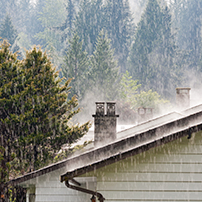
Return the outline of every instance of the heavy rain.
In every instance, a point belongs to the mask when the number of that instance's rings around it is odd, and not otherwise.
[[[146,202],[162,201],[195,202],[202,200],[202,164],[201,160],[202,148],[202,104],[201,100],[202,80],[202,48],[202,0],[0,0],[0,202],[23,202],[104,201],[113,202],[148,201]]]

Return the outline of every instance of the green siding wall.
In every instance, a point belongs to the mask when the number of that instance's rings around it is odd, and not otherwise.
[[[101,193],[106,199],[106,201],[117,201],[121,202],[138,201],[165,201],[163,202],[174,201],[182,202],[187,201],[202,201],[202,133],[196,133],[189,141],[186,137],[159,147],[151,149],[138,155],[134,156],[87,174],[84,176],[93,176],[97,178],[97,191]]]

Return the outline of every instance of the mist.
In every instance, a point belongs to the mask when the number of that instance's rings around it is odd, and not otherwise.
[[[201,17],[201,10],[202,6],[200,1],[174,1],[142,0],[99,1],[67,0],[38,0],[28,1],[24,0],[14,1],[9,0],[0,2],[0,38],[8,41],[12,52],[17,53],[17,59],[22,62],[26,56],[26,51],[36,47],[41,47],[42,51],[46,52],[51,62],[51,68],[55,67],[60,72],[58,77],[66,80],[72,78],[72,82],[69,85],[70,89],[67,98],[68,102],[74,95],[78,100],[78,106],[82,110],[72,118],[72,125],[79,123],[83,124],[90,120],[93,124],[93,115],[95,111],[95,101],[115,101],[119,117],[118,124],[138,125],[138,108],[151,108],[155,110],[153,118],[178,111],[176,104],[176,87],[190,87],[190,107],[201,104],[201,75],[202,71],[201,60],[202,51],[201,47],[201,32],[202,28]]]

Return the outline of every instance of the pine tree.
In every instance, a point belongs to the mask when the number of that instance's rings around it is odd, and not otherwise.
[[[105,22],[108,35],[111,40],[112,48],[116,49],[115,50],[115,56],[119,63],[118,63],[121,68],[121,72],[125,72],[126,68],[126,63],[129,52],[129,47],[131,46],[132,38],[132,37],[134,33],[134,29],[135,27],[133,23],[132,14],[131,14],[128,0],[108,0],[106,4],[105,9],[106,22]]]
[[[149,0],[145,11],[142,16],[141,20],[138,25],[134,42],[130,53],[129,60],[129,71],[133,78],[139,80],[144,90],[152,89],[156,91],[161,95],[168,97],[170,97],[170,89],[174,89],[176,85],[180,78],[178,76],[177,71],[180,71],[180,66],[178,70],[176,70],[177,58],[178,54],[174,39],[171,30],[171,16],[168,7],[162,8],[160,6],[156,0]]]
[[[69,84],[70,80],[66,81],[64,85],[61,85],[61,81],[58,77],[58,74],[53,67],[47,55],[40,50],[34,49],[27,52],[26,58],[22,61],[17,61],[16,56],[10,52],[8,44],[2,43],[0,53],[0,72],[1,76],[0,85],[0,112],[1,116],[0,125],[0,135],[1,139],[0,146],[0,159],[1,167],[0,171],[1,177],[1,191],[2,191],[8,178],[9,171],[9,167],[22,174],[31,170],[34,170],[48,163],[53,161],[54,156],[60,149],[62,145],[72,143],[87,132],[89,125],[89,121],[81,126],[77,125],[72,126],[69,120],[80,111],[77,100],[75,96],[71,98],[67,99],[70,89]]]
[[[62,42],[63,32],[57,28],[64,24],[65,20],[64,16],[66,16],[66,10],[64,6],[64,0],[63,1],[55,0],[46,0],[45,2],[45,6],[43,7],[43,11],[44,12],[40,13],[39,20],[41,21],[43,28],[44,26],[44,31],[36,34],[37,41],[38,40],[42,40],[45,44],[44,49],[48,51],[51,56],[52,60],[53,63],[58,66],[61,64],[61,53],[64,47],[64,45]]]
[[[17,24],[16,22],[18,29],[19,27],[20,31],[24,33],[31,39],[31,37],[30,35],[32,31],[32,27],[33,29],[31,22],[31,15],[33,7],[31,2],[33,2],[30,0],[20,0],[17,2],[17,6],[18,12],[17,10],[18,16],[16,16],[17,18]]]
[[[70,46],[65,56],[65,65],[62,70],[64,78],[65,76],[68,80],[68,78],[72,78],[71,84],[70,84],[72,88],[71,89],[70,97],[74,96],[72,95],[77,95],[78,99],[82,100],[88,87],[88,77],[89,65],[89,61],[87,53],[84,51],[82,51],[82,41],[81,43],[79,37],[76,33],[73,37],[73,39],[69,41]]]
[[[202,43],[201,34],[202,24],[201,20],[202,14],[202,2],[199,0],[191,0],[193,1],[189,1],[177,2],[175,12],[176,14],[174,19],[175,25],[177,29],[177,45],[183,50],[184,50],[188,51],[189,55],[189,68],[193,70],[198,70],[197,68],[200,62],[201,58],[201,41]]]
[[[17,58],[16,54],[12,54],[9,50],[9,44],[4,41],[0,45],[0,78],[1,76],[0,83],[0,118],[1,116],[0,123],[0,196],[5,196],[6,187],[5,183],[9,180],[10,164],[14,157],[13,148],[13,144],[16,139],[15,128],[13,128],[13,123],[17,123],[16,117],[14,114],[18,112],[17,105],[16,95],[18,92],[17,85],[22,86],[21,78],[22,74],[18,70],[18,65]],[[10,120],[12,117],[12,121]]]
[[[0,30],[0,37],[2,37],[4,39],[8,40],[8,42],[12,45],[14,44],[15,40],[17,37],[17,31],[14,27],[11,19],[9,15],[6,15],[5,19],[4,20],[1,25]]]
[[[89,53],[87,54],[92,54],[95,49],[97,36],[98,36],[100,32],[105,25],[103,23],[104,14],[103,11],[103,0],[91,0],[93,1],[87,0],[83,0],[80,5],[80,9],[76,18],[75,23],[75,29],[79,36],[82,41],[83,39],[83,49],[84,49]]]
[[[75,1],[69,0],[68,0],[66,4],[66,18],[63,24],[57,27],[57,30],[60,30],[62,32],[61,37],[61,41],[62,43],[66,43],[69,39],[70,37],[71,39],[74,28],[74,23],[76,15]],[[64,49],[65,52],[67,50],[65,46]]]
[[[83,0],[80,5],[80,9],[76,18],[75,24],[75,28],[80,37],[84,42],[83,47],[90,55],[94,52],[96,45],[96,41],[97,37],[102,29],[108,32],[108,36],[111,40],[112,48],[116,49],[114,53],[122,72],[124,72],[126,67],[126,61],[128,56],[129,50],[132,40],[132,36],[134,32],[134,25],[132,21],[132,16],[130,11],[129,4],[128,0],[122,0],[114,1],[116,0],[111,1],[95,0],[89,1],[91,0]]]
[[[72,0],[68,0],[68,3],[66,8],[67,10],[67,16],[65,28],[68,29],[68,35],[70,38],[71,34],[71,33],[74,27],[74,22],[76,14],[75,6],[73,1]]]
[[[23,62],[23,69],[25,70],[26,80],[26,94],[28,94],[28,98],[24,98],[29,101],[25,104],[26,118],[27,122],[23,131],[25,131],[30,135],[24,134],[24,142],[28,141],[28,145],[29,144],[37,146],[31,149],[35,151],[34,158],[34,169],[38,166],[41,159],[44,158],[44,162],[48,161],[52,156],[51,152],[55,153],[60,149],[63,144],[70,144],[80,137],[86,132],[89,123],[87,123],[80,127],[78,126],[72,126],[71,128],[68,122],[72,117],[74,115],[78,113],[80,109],[74,109],[79,105],[75,96],[71,98],[67,99],[69,92],[69,86],[70,80],[67,80],[63,86],[59,86],[61,81],[58,77],[58,75],[52,67],[50,62],[46,55],[42,53],[42,51],[35,48],[33,50],[27,53],[26,58]]]
[[[92,63],[92,65],[90,71],[90,80],[92,83],[92,88],[96,87],[97,92],[102,96],[102,99],[107,100],[113,100],[117,97],[119,88],[117,88],[119,80],[119,76],[118,72],[119,70],[117,65],[117,61],[114,58],[114,51],[111,47],[110,41],[104,33],[104,31],[101,31],[97,39],[96,48],[91,59]]]
[[[138,80],[134,80],[133,81],[132,76],[130,76],[128,71],[126,71],[125,75],[124,73],[121,79],[120,86],[121,86],[120,93],[120,99],[124,102],[130,104],[132,106],[135,101],[135,97],[138,92],[141,85],[142,84],[138,84]]]
[[[1,0],[0,3],[0,25],[3,21],[4,18],[5,20],[6,15],[13,13],[10,11],[12,10],[11,7],[12,4],[15,5],[15,2],[12,0]]]
[[[131,50],[129,59],[131,64],[131,68],[129,72],[132,74],[133,78],[137,77],[138,75],[138,80],[142,83],[146,80],[148,72],[149,72],[148,65],[148,54],[151,53],[152,49],[158,38],[158,34],[160,33],[159,26],[160,26],[160,22],[159,22],[161,17],[160,8],[156,0],[149,0],[145,12],[144,12],[140,21],[138,25],[136,33],[134,42]]]
[[[43,32],[45,27],[42,23],[39,18],[44,9],[46,0],[37,0],[35,5],[32,9],[31,14],[30,12],[31,16],[30,22],[31,20],[31,25],[29,26],[29,30],[31,41],[32,44],[41,45],[39,46],[44,46],[46,45],[45,40],[41,39],[37,39],[35,36],[37,35],[37,33]]]

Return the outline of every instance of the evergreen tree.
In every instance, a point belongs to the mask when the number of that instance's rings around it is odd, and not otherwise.
[[[119,88],[117,88],[119,80],[119,76],[118,72],[119,70],[117,65],[117,61],[114,58],[114,51],[111,47],[110,41],[104,33],[105,32],[101,31],[97,39],[96,48],[91,59],[92,63],[92,65],[90,71],[90,79],[92,87],[95,87],[95,89],[104,100],[113,100],[117,97]]]
[[[33,7],[31,3],[33,1],[29,0],[19,0],[17,3],[17,7],[18,11],[17,12],[18,14],[17,19],[17,23],[16,21],[17,27],[21,28],[20,29],[20,33],[21,32],[25,33],[30,39],[30,35],[32,30],[31,18],[31,14]]]
[[[156,0],[149,0],[148,4],[145,11],[142,16],[141,20],[138,25],[136,33],[134,42],[131,50],[129,59],[131,64],[130,68],[131,68],[129,72],[132,74],[133,78],[138,77],[140,83],[144,83],[141,81],[145,81],[147,77],[148,71],[149,73],[148,66],[148,55],[152,50],[152,46],[154,45],[158,38],[159,29],[160,23],[159,24],[160,18],[160,8]]]
[[[62,52],[65,53],[67,50],[69,39],[73,37],[72,36],[74,31],[74,24],[76,16],[76,4],[77,2],[70,0],[68,0],[66,4],[66,18],[63,24],[62,24],[56,28],[57,30],[61,32],[61,43],[65,44],[64,45]]]
[[[138,80],[134,80],[133,81],[132,76],[130,76],[128,71],[126,71],[125,75],[124,73],[121,79],[120,86],[121,86],[120,89],[120,99],[124,101],[125,103],[129,103],[132,106],[135,101],[135,97],[138,92],[139,92],[139,87],[140,89],[141,84],[138,84]]]
[[[16,1],[14,0],[1,0],[0,3],[0,25],[3,21],[4,18],[5,20],[6,15],[8,15],[13,19],[11,20],[15,20],[16,15],[15,14],[16,10],[17,12],[16,5]]]
[[[2,19],[4,19],[5,15],[7,13],[6,9],[7,11],[6,6],[7,8],[7,2],[6,4],[7,0],[3,0],[1,1],[0,2],[0,23],[2,23]]]
[[[1,36],[3,40],[4,39],[8,40],[8,42],[12,45],[13,45],[17,37],[17,31],[14,27],[11,19],[9,15],[6,15],[5,19],[4,20],[1,25],[0,30],[0,38]]]
[[[75,29],[79,36],[82,41],[83,39],[83,49],[84,49],[90,54],[92,54],[94,50],[96,45],[96,41],[97,37],[104,26],[103,21],[104,14],[103,11],[103,0],[83,0],[80,5],[80,9],[76,18],[75,23]]]
[[[14,122],[16,121],[13,114],[17,111],[16,106],[18,101],[15,101],[14,94],[18,93],[16,87],[17,83],[20,87],[21,84],[20,79],[21,75],[18,71],[18,67],[17,56],[9,51],[9,44],[4,41],[0,46],[0,78],[1,76],[0,83],[0,118],[1,116],[0,123],[0,197],[5,196],[6,187],[5,183],[9,180],[10,164],[9,164],[14,158],[12,145],[16,138],[15,134],[15,130],[13,130],[10,119],[12,116]]]
[[[132,39],[131,39],[134,32],[134,25],[132,21],[132,16],[130,11],[129,4],[128,0],[122,0],[114,1],[116,0],[111,1],[95,0],[89,1],[91,0],[83,0],[80,6],[80,9],[76,18],[75,24],[75,28],[81,39],[84,40],[83,48],[91,55],[95,49],[96,45],[96,41],[97,37],[102,29],[108,32],[108,36],[111,40],[112,48],[116,49],[115,50],[115,56],[118,61],[119,66],[121,66],[121,71],[124,72],[126,67],[126,62],[128,55]]]
[[[177,48],[175,44],[174,38],[171,31],[171,16],[168,7],[162,8],[160,6],[156,0],[149,0],[145,11],[142,16],[141,20],[138,25],[134,43],[133,43],[129,58],[129,71],[133,77],[133,78],[138,80],[142,85],[143,89],[147,90],[151,88],[159,93],[164,96],[168,98],[170,97],[170,89],[174,89],[176,85],[180,78],[178,76],[177,71],[180,71],[180,66],[178,70],[176,68],[178,56]]]
[[[41,40],[45,42],[45,46],[43,48],[48,51],[51,56],[52,60],[53,63],[58,66],[61,64],[61,53],[64,48],[64,44],[60,42],[64,33],[57,28],[64,24],[65,20],[64,16],[66,16],[66,11],[64,5],[64,1],[54,0],[46,0],[44,8],[42,13],[40,13],[39,19],[44,27],[44,31],[36,34],[36,36],[37,40]]]
[[[201,56],[201,43],[202,41],[201,36],[202,24],[201,20],[202,14],[202,2],[199,0],[194,0],[190,1],[176,2],[175,17],[177,18],[174,18],[175,26],[177,29],[177,45],[182,49],[188,51],[189,55],[189,68],[193,70],[198,70],[197,68],[200,62]]]
[[[33,8],[32,7],[31,16],[31,20],[30,18],[31,23],[29,31],[30,33],[31,43],[34,44],[42,46],[42,47],[45,46],[45,40],[41,39],[39,39],[36,37],[37,33],[43,32],[45,27],[42,23],[40,19],[39,20],[41,13],[42,13],[45,6],[45,4],[46,0],[37,0]]]
[[[27,53],[26,57],[23,61],[19,62],[16,60],[16,56],[10,52],[8,44],[1,44],[0,57],[1,57],[0,70],[1,77],[0,84],[0,112],[1,116],[0,125],[0,134],[1,140],[0,144],[1,182],[1,191],[2,191],[8,178],[9,168],[11,164],[11,168],[22,173],[39,168],[41,166],[53,161],[54,156],[60,149],[63,144],[70,144],[85,134],[89,126],[88,122],[80,126],[75,124],[73,127],[69,121],[73,116],[79,112],[78,103],[75,96],[67,100],[70,88],[69,86],[70,79],[64,85],[60,85],[61,81],[47,56],[42,51],[35,48]]]
[[[108,35],[111,40],[112,48],[116,49],[115,50],[115,56],[119,63],[122,72],[125,72],[126,68],[126,63],[129,52],[129,47],[131,46],[132,38],[132,37],[134,33],[134,26],[132,16],[131,14],[128,0],[108,0],[105,7],[106,25],[106,29],[108,33]]]
[[[73,27],[73,23],[75,16],[75,8],[72,0],[68,0],[68,4],[67,9],[68,12],[66,13],[68,13],[67,18],[68,27],[70,28],[70,31]]]
[[[31,102],[25,105],[25,110],[27,110],[27,115],[26,120],[28,120],[28,124],[24,126],[27,128],[24,131],[30,135],[25,134],[25,141],[28,140],[28,143],[37,146],[33,148],[35,153],[34,158],[34,167],[37,167],[40,159],[45,157],[44,162],[48,160],[51,155],[51,152],[55,153],[60,149],[63,144],[72,143],[77,139],[81,137],[86,131],[88,123],[81,127],[75,126],[70,127],[68,120],[72,118],[73,115],[78,113],[80,109],[75,109],[78,105],[77,100],[74,96],[67,101],[67,97],[69,93],[69,87],[68,87],[70,80],[66,81],[64,85],[60,86],[61,81],[58,77],[58,75],[53,68],[49,60],[45,54],[43,54],[41,50],[34,49],[26,54],[26,58],[23,62],[23,69],[25,70],[26,80],[26,91],[28,95],[27,99]],[[42,153],[37,153],[42,147]]]
[[[70,96],[71,97],[76,94],[80,101],[81,100],[82,100],[88,87],[88,78],[89,64],[89,60],[86,52],[82,50],[82,41],[81,43],[77,34],[75,34],[72,40],[69,41],[70,46],[65,56],[65,65],[62,70],[63,74],[64,77],[68,78],[72,78],[71,85],[72,86]]]
[[[63,31],[64,29],[65,28],[68,29],[68,36],[71,37],[71,33],[73,29],[74,25],[74,22],[76,14],[75,6],[73,1],[72,0],[68,0],[68,3],[66,8],[67,12],[67,18],[65,23],[65,27],[64,26]]]

